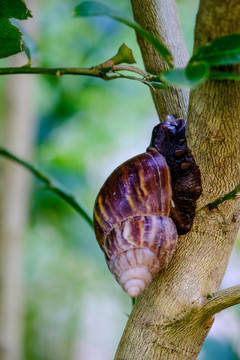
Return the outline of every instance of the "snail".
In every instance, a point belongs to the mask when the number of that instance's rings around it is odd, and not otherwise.
[[[108,267],[124,290],[132,297],[136,297],[147,287],[159,270],[166,268],[177,247],[178,239],[178,234],[185,234],[191,229],[195,213],[196,202],[202,192],[200,171],[187,144],[185,135],[186,121],[182,118],[175,119],[174,115],[167,115],[165,121],[154,127],[151,142],[145,153],[140,154],[128,160],[116,168],[107,179],[97,195],[94,208],[94,227],[96,238],[105,256]]]

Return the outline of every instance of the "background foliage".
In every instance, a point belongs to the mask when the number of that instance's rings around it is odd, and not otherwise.
[[[70,359],[111,360],[131,308],[130,300],[117,284],[107,269],[102,253],[98,247],[92,231],[84,220],[67,205],[50,193],[41,189],[38,182],[33,179],[29,221],[25,236],[25,298],[24,359],[47,360],[65,360]],[[158,121],[148,88],[140,83],[123,80],[119,80],[106,83],[99,79],[77,76],[50,77],[38,76],[36,91],[31,97],[36,109],[35,130],[35,146],[34,161],[71,191],[82,198],[91,213],[95,197],[106,176],[120,163],[130,157],[144,151],[149,144],[152,128]],[[24,39],[31,51],[34,65],[49,67],[89,67],[102,62],[114,55],[123,42],[132,49],[138,66],[143,67],[134,31],[108,18],[73,18],[72,13],[78,2],[49,0],[34,3],[26,2],[34,18],[26,21],[35,21],[37,29],[36,34],[26,33],[22,21],[20,27],[24,34]],[[218,359],[240,359],[238,336],[240,330],[239,305],[218,315],[200,356],[201,360]],[[194,22],[198,3],[188,0],[179,0],[178,5],[184,33],[190,53],[192,48]],[[235,280],[240,273],[237,269],[237,255],[233,254],[229,269],[223,285],[228,286],[235,285]],[[130,1],[119,2],[112,0],[113,4],[131,17]],[[3,94],[7,78],[1,77],[0,82],[0,89]],[[2,127],[6,108],[1,104],[0,109]],[[7,66],[9,59],[1,59],[0,66]]]

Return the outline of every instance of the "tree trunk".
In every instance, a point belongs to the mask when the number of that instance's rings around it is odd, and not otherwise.
[[[1,165],[1,192],[0,215],[0,279],[1,283],[0,302],[0,360],[20,360],[22,351],[23,309],[23,302],[22,298],[23,290],[23,283],[22,279],[23,267],[23,245],[22,240],[28,213],[29,181],[29,175],[24,169],[8,160],[3,160]],[[32,93],[34,80],[32,77],[12,76],[7,79],[7,89],[5,98],[5,102],[7,106],[4,121],[4,146],[21,157],[31,159],[34,122],[33,110],[30,98]],[[19,63],[14,62],[14,65],[19,65]]]
[[[235,81],[208,81],[191,92],[188,116],[188,128],[187,133],[188,143],[193,152],[201,171],[203,184],[203,194],[200,200],[192,231],[188,234],[180,237],[179,247],[168,268],[159,274],[144,293],[138,298],[121,339],[116,355],[114,360],[149,359],[153,360],[160,359],[196,359],[214,320],[213,315],[217,312],[240,301],[239,286],[225,291],[217,292],[226,269],[239,226],[240,201],[237,197],[221,204],[217,211],[207,211],[206,205],[220,196],[235,188],[240,178],[240,171],[238,161],[240,154],[239,142],[240,132],[239,120],[240,108],[240,83]],[[195,43],[196,48],[219,36],[240,32],[240,3],[236,0],[201,0],[196,24]],[[132,0],[133,10],[135,14],[135,5],[144,8],[148,3],[163,11],[164,1],[144,0],[146,1]],[[162,105],[164,98],[155,96],[154,100],[160,113],[169,111],[169,104]],[[154,35],[159,27],[157,16],[148,29]],[[144,11],[136,20],[145,27]],[[144,59],[147,64],[148,53],[146,50]],[[170,17],[169,22],[175,21],[175,17]],[[181,92],[177,92],[177,97],[182,98]],[[177,114],[185,113],[181,108]],[[234,67],[234,71],[239,72],[239,68]],[[142,9],[136,8],[138,13]]]
[[[28,216],[28,208],[30,185],[30,175],[21,166],[14,164],[8,160],[1,160],[1,186],[0,191],[1,195],[0,210],[0,282],[1,286],[0,297],[0,360],[22,360],[23,332],[24,325],[23,320],[24,289],[23,276],[23,258],[24,250],[23,237]],[[24,159],[31,159],[33,147],[33,140],[35,132],[35,115],[33,98],[34,96],[35,82],[35,78],[25,75],[11,75],[6,80],[5,84],[6,86],[4,95],[5,115],[3,119],[3,135],[4,137],[3,146]],[[27,60],[26,55],[20,54],[12,57],[12,66],[22,66],[26,64]],[[22,24],[26,33],[36,34],[36,22],[28,21]],[[35,0],[28,0],[28,4],[34,14]]]
[[[133,10],[134,18],[139,24],[162,42],[170,51],[173,54],[175,67],[185,67],[189,58],[186,46],[183,37],[178,16],[175,0],[145,0],[131,0]],[[189,92],[188,90],[177,89],[170,86],[170,91],[163,91],[159,89],[152,91],[153,100],[160,119],[162,122],[166,114],[172,114],[178,117],[182,116],[186,118],[187,112]],[[159,74],[168,69],[167,63],[160,57],[158,53],[145,39],[138,35],[137,36],[138,40],[145,66],[146,70],[147,71],[153,74]]]

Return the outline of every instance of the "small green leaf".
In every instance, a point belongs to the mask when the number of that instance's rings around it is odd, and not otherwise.
[[[161,82],[161,76],[159,75],[155,76],[153,76],[151,77],[151,81],[156,82]]]
[[[165,90],[168,91],[169,89],[166,85],[161,82],[158,82],[152,81],[150,82],[153,87],[159,89]]]
[[[123,43],[119,48],[118,51],[118,53],[113,57],[111,59],[115,65],[123,63],[126,63],[131,64],[136,63],[136,62],[133,55],[132,50],[129,48]]]
[[[225,72],[223,72],[211,71],[209,77],[212,80],[240,80],[240,75],[238,74],[231,73]]]
[[[190,60],[190,63],[198,61],[203,61],[208,62],[211,66],[226,65],[240,63],[240,34],[233,34],[217,38],[207,45],[200,47],[192,57]]]
[[[20,32],[16,27],[12,25],[8,19],[4,18],[0,18],[0,44],[1,42],[0,51],[0,58],[8,57],[8,56],[21,52],[23,49],[23,47],[21,39],[22,34]]]
[[[15,18],[20,20],[24,20],[28,18],[28,17],[32,17],[31,13],[27,8],[25,4],[22,0],[1,0],[0,3],[0,18]]]
[[[186,68],[180,69],[176,69],[169,71],[165,72],[161,75],[161,79],[166,82],[180,87],[188,87],[192,88],[194,87],[203,81],[208,77],[209,73],[209,67],[207,63],[201,62],[203,63],[189,64]]]
[[[150,43],[152,44],[154,48],[158,51],[168,64],[170,68],[173,68],[172,62],[172,56],[168,49],[158,40],[146,31],[138,24],[124,15],[119,12],[119,11],[112,8],[105,4],[93,1],[83,1],[75,8],[74,15],[83,17],[88,16],[107,16],[128,26],[132,28],[142,36]]]
[[[75,8],[74,13],[75,16],[80,16],[84,17],[93,16],[105,16],[114,17],[112,18],[118,17],[119,13],[118,11],[105,4],[96,2],[94,1],[83,1]]]

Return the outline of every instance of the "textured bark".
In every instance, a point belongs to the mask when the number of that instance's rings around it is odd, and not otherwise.
[[[174,67],[185,67],[189,57],[180,26],[175,0],[145,0],[131,0],[134,18],[139,24],[166,45],[172,54],[174,59]],[[187,113],[189,91],[170,87],[170,91],[165,91],[158,89],[152,92],[154,103],[160,119],[160,121],[163,121],[166,114],[172,114],[177,117],[186,117]],[[137,35],[138,40],[145,66],[146,70],[147,71],[153,74],[159,74],[164,71],[168,70],[168,65],[159,55],[155,49],[144,39],[140,36]]]
[[[240,83],[233,81],[208,81],[195,90],[191,92],[188,119],[188,142],[202,173],[203,187],[203,195],[200,199],[199,206],[192,231],[185,236],[181,237],[179,247],[167,270],[159,274],[149,287],[138,299],[134,307],[119,345],[115,360],[144,359],[185,359],[196,359],[214,320],[212,315],[227,306],[220,306],[221,296],[217,297],[218,309],[214,308],[208,300],[208,294],[217,292],[220,285],[226,269],[239,226],[240,201],[237,197],[220,205],[218,210],[208,212],[204,206],[221,195],[233,189],[239,181],[240,177],[239,159],[240,155],[239,139],[240,135],[239,117],[240,111]],[[201,0],[197,21],[195,36],[195,44],[196,48],[217,37],[236,32],[240,32],[240,3],[236,0]],[[236,66],[233,71],[240,71]]]

